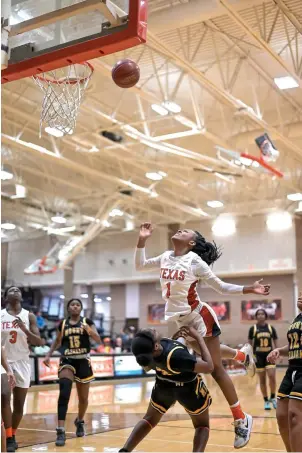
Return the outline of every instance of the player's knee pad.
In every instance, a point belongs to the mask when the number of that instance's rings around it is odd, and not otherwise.
[[[70,379],[66,378],[60,378],[59,381],[60,392],[58,402],[58,419],[61,420],[65,420],[69,402],[72,386],[72,382]]]

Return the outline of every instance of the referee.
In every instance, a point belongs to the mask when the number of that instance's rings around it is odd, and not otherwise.
[[[193,444],[193,452],[204,452],[209,436],[209,413],[208,409],[211,404],[211,397],[199,373],[213,373],[213,363],[209,352],[200,334],[192,327],[183,327],[170,339],[161,337],[155,329],[143,329],[136,334],[132,344],[132,351],[138,363],[146,370],[154,369],[156,373],[156,379],[148,409],[143,419],[137,423],[121,451],[122,452],[131,452],[150,432],[159,422],[164,414],[178,401],[184,408],[191,418],[195,429],[195,434]],[[188,335],[198,342],[202,358],[197,358],[190,354],[187,348],[179,341],[175,340],[181,337],[185,339]]]

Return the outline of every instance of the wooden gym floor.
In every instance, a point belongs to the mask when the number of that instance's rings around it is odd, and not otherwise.
[[[77,400],[74,388],[71,397],[67,419],[66,430],[68,439],[64,448],[55,448],[56,409],[58,394],[58,385],[53,385],[33,387],[29,392],[26,403],[25,414],[17,434],[20,452],[30,451],[115,452],[122,447],[132,428],[138,420],[142,418],[147,407],[153,384],[153,379],[135,379],[115,381],[96,382],[91,385],[89,406],[86,418],[87,437],[81,438],[75,438],[73,422],[77,412]],[[274,410],[268,411],[264,410],[257,378],[252,379],[241,375],[236,375],[232,378],[237,389],[242,406],[247,411],[254,416],[253,434],[249,443],[243,450],[254,452],[285,451],[278,429]],[[191,421],[181,406],[177,403],[163,418],[161,422],[136,449],[141,452],[190,452],[192,448],[193,432]],[[233,451],[233,435],[232,419],[226,401],[211,376],[205,379],[214,400],[210,410],[211,426],[210,436],[207,451]],[[277,371],[277,379],[278,385],[285,372],[285,367]]]

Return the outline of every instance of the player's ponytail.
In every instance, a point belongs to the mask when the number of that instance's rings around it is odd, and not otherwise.
[[[221,249],[219,246],[217,246],[215,242],[207,242],[203,236],[197,231],[195,231],[195,239],[194,237],[195,244],[193,248],[192,247],[192,252],[196,253],[199,257],[209,265],[213,264],[216,260],[217,261],[222,254]]]

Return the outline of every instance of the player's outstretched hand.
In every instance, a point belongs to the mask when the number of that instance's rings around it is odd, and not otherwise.
[[[259,279],[261,280],[254,282],[253,287],[253,292],[254,294],[265,295],[269,295],[270,293],[270,284],[262,284],[263,279]]]
[[[278,348],[275,349],[269,353],[267,357],[267,361],[272,364],[275,364],[277,360],[278,360],[280,356],[280,352]]]
[[[147,239],[152,235],[154,229],[151,223],[142,223],[140,227],[139,238],[142,239],[146,240]]]

